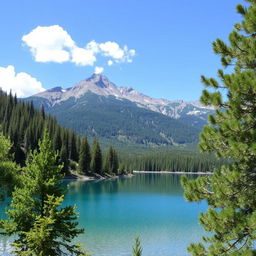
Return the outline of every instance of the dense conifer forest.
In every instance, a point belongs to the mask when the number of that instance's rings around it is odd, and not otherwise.
[[[45,111],[55,116],[60,124],[75,131],[77,134],[82,135],[86,134],[92,137],[97,136],[101,138],[110,139],[117,142],[124,142],[125,144],[152,145],[172,145],[193,144],[197,143],[201,125],[197,126],[191,126],[187,120],[183,122],[145,108],[138,107],[135,103],[125,99],[119,100],[112,96],[107,97],[88,92],[78,98],[73,97],[54,105],[50,107],[51,103],[46,99],[38,97],[30,97],[24,100],[33,100],[36,107],[45,106]]]
[[[48,131],[52,140],[54,149],[60,151],[60,162],[66,162],[66,159],[77,161],[78,159],[78,150],[80,139],[75,133],[58,125],[56,120],[53,117],[46,115],[43,108],[39,110],[35,109],[32,102],[28,103],[17,100],[16,96],[8,95],[0,91],[0,123],[3,134],[10,139],[13,144],[11,150],[14,155],[14,158],[17,163],[24,165],[26,157],[29,151],[37,148],[39,139],[41,138],[45,127]]]
[[[55,118],[45,113],[44,108],[36,109],[31,102],[18,101],[16,97],[11,94],[7,95],[5,92],[0,92],[0,124],[4,135],[9,138],[12,143],[11,153],[13,153],[15,161],[23,167],[27,156],[30,151],[38,148],[38,142],[42,137],[43,131],[46,127],[50,135],[53,145],[54,150],[59,151],[58,163],[63,163],[63,167],[62,172],[67,175],[72,171],[76,171],[82,174],[90,175],[121,174],[132,172],[133,170],[150,171],[170,171],[201,172],[208,172],[223,163],[211,155],[201,154],[197,152],[180,150],[169,150],[165,152],[145,154],[138,156],[129,156],[128,152],[119,156],[117,151],[111,147],[102,149],[97,138],[90,144],[86,136],[81,138],[72,131],[59,125]]]
[[[12,143],[11,152],[13,154],[15,162],[23,166],[25,165],[26,157],[30,151],[38,148],[38,141],[42,138],[43,130],[45,129],[49,132],[53,145],[53,149],[59,152],[58,162],[63,164],[62,172],[67,175],[71,169],[76,170],[79,160],[86,157],[83,154],[83,140],[72,131],[68,129],[61,127],[54,118],[46,114],[43,107],[39,110],[34,107],[32,102],[28,102],[18,101],[16,97],[11,94],[9,95],[1,91],[0,94],[0,121],[1,129],[4,135],[9,138]],[[102,173],[102,164],[103,158],[99,143],[96,139],[98,153],[96,155],[94,148],[92,148],[92,158],[88,164],[91,167],[91,161],[98,164],[97,172]],[[81,164],[80,169],[82,173],[86,172]],[[94,172],[90,167],[90,172]],[[116,165],[118,169],[118,162]],[[107,158],[108,154],[104,157]]]
[[[214,155],[208,154],[204,154],[197,152],[184,152],[172,150],[167,152],[155,153],[148,154],[136,157],[127,157],[122,160],[126,169],[130,169],[138,171],[160,171],[183,172],[212,172],[214,168],[219,167],[228,161],[224,159],[217,159]],[[122,165],[121,168],[125,168]]]

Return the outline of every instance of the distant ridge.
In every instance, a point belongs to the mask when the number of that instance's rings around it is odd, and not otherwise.
[[[182,115],[180,113],[188,106],[195,107],[186,113],[189,115],[195,115],[199,116],[201,115],[208,114],[208,111],[212,111],[214,108],[210,106],[207,107],[203,105],[198,101],[188,101],[178,100],[172,101],[164,99],[160,99],[152,98],[141,93],[135,90],[131,87],[118,87],[113,83],[105,76],[101,74],[93,74],[92,76],[86,79],[81,81],[70,88],[64,90],[60,87],[56,87],[40,93],[33,96],[40,97],[48,99],[53,105],[57,104],[70,98],[71,97],[79,98],[87,92],[89,91],[98,95],[108,96],[110,95],[120,99],[126,99],[131,101],[137,103],[139,107],[143,107],[163,114],[169,116],[173,118],[178,118]]]
[[[186,102],[181,100],[171,101],[164,99],[158,99],[147,96],[131,87],[119,87],[112,82],[105,76],[101,74],[93,74],[92,76],[79,82],[67,89],[56,87],[37,94],[25,100],[33,100],[35,106],[39,107],[43,104],[47,112],[55,115],[62,125],[73,129],[80,134],[87,134],[90,136],[96,136],[114,139],[128,143],[130,142],[135,143],[152,145],[165,144],[170,145],[177,144],[196,143],[199,131],[206,123],[208,114],[213,112],[213,108],[203,106],[200,102],[196,101]]]

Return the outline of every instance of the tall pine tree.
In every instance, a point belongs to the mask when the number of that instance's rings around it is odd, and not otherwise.
[[[39,141],[39,151],[34,151],[29,157],[23,172],[21,185],[14,190],[11,203],[10,208],[7,212],[8,216],[8,220],[2,221],[1,226],[4,230],[6,235],[16,235],[13,245],[13,255],[31,256],[34,255],[50,256],[73,255],[85,255],[78,245],[71,243],[75,237],[84,231],[77,228],[78,223],[76,222],[77,216],[74,207],[68,206],[61,208],[61,204],[64,198],[64,187],[61,181],[63,177],[60,173],[62,166],[55,164],[58,156],[54,153],[52,144],[46,132],[42,141]]]
[[[204,127],[200,140],[200,149],[205,152],[214,152],[220,157],[232,159],[230,164],[214,170],[213,176],[201,177],[194,181],[190,181],[183,176],[183,185],[185,189],[185,197],[190,201],[208,200],[208,212],[200,214],[200,222],[204,227],[206,231],[210,232],[209,236],[203,238],[204,243],[192,244],[188,249],[191,254],[197,256],[204,256],[208,255],[215,256],[227,255],[238,256],[248,256],[255,255],[256,225],[256,0],[246,0],[250,4],[246,7],[237,5],[237,11],[242,15],[243,19],[241,23],[235,24],[234,29],[229,36],[229,45],[218,38],[213,44],[213,48],[216,54],[221,55],[222,66],[233,68],[233,72],[228,74],[222,70],[218,71],[219,80],[212,78],[208,79],[203,76],[202,81],[212,91],[204,90],[201,99],[203,104],[216,106],[216,114],[209,116],[209,126]],[[220,92],[225,92],[224,98]]]
[[[138,236],[136,239],[135,237],[135,241],[133,249],[133,256],[142,256],[142,249],[140,239]]]
[[[3,198],[6,194],[6,192],[9,192],[13,187],[18,185],[18,180],[19,182],[18,175],[18,169],[16,165],[12,160],[11,153],[10,155],[11,147],[11,143],[8,139],[4,137],[4,136],[1,131],[0,134],[0,198],[3,199]]]
[[[104,172],[106,172],[114,174],[118,174],[119,163],[118,158],[117,152],[111,147],[109,147],[109,149],[106,155],[105,159],[104,168]]]
[[[93,142],[92,149],[92,155],[91,166],[91,170],[96,173],[101,174],[102,172],[102,154],[101,149],[99,144],[98,139],[95,138]]]
[[[90,146],[88,142],[86,135],[82,140],[80,147],[79,158],[79,170],[81,173],[88,174],[90,171],[91,157]]]

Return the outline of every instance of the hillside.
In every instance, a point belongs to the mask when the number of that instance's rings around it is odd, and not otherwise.
[[[45,111],[55,116],[60,123],[64,126],[72,129],[81,135],[86,134],[92,137],[96,136],[104,138],[117,140],[122,142],[149,145],[170,145],[196,143],[201,127],[206,123],[208,114],[212,112],[212,108],[206,108],[197,102],[170,101],[162,99],[153,99],[129,87],[118,87],[102,75],[94,75],[65,90],[60,87],[54,88],[25,99],[31,101],[38,107],[44,105]]]

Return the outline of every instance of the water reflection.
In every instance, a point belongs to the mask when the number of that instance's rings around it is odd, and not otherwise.
[[[160,174],[137,174],[131,178],[124,178],[103,180],[87,181],[72,181],[70,182],[66,181],[69,187],[69,196],[80,194],[81,195],[98,195],[118,193],[157,193],[161,194],[178,195],[182,194],[182,189],[180,185],[180,175]],[[188,177],[193,179],[199,176],[197,175],[188,175]]]
[[[188,255],[185,250],[189,243],[197,241],[203,233],[202,229],[198,224],[198,215],[200,211],[205,210],[206,204],[193,204],[185,202],[183,198],[183,193],[180,183],[180,175],[170,174],[137,174],[133,177],[116,179],[88,181],[64,181],[68,188],[68,192],[65,198],[64,204],[69,205],[77,204],[79,215],[79,225],[86,230],[84,235],[80,236],[79,241],[96,256],[130,256],[134,237],[140,235],[143,245],[145,256],[167,256],[171,255],[180,256]],[[6,248],[7,243],[2,239],[2,246]],[[189,178],[194,178],[199,176],[188,175]]]

